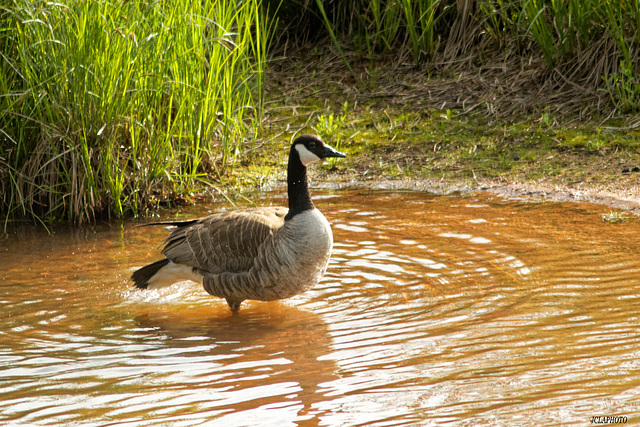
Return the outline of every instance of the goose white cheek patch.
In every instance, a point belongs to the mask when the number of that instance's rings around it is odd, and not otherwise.
[[[295,147],[298,152],[301,161],[304,166],[306,166],[310,164],[321,160],[318,156],[310,151],[303,145],[296,145]]]

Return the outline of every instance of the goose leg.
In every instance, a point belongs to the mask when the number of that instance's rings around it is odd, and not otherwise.
[[[235,301],[227,299],[226,300],[229,306],[233,313],[237,313],[239,309],[242,302],[243,301]]]

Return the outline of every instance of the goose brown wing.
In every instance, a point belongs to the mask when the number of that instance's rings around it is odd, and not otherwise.
[[[228,272],[241,272],[249,270],[262,244],[273,237],[274,233],[284,224],[284,218],[287,212],[285,208],[273,207],[275,208],[264,208],[248,209],[225,213],[216,214],[178,226],[164,241],[165,245],[162,253],[171,261],[188,265],[213,273]]]

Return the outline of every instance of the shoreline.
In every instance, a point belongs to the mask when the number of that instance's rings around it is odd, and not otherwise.
[[[399,179],[384,179],[376,181],[362,180],[355,177],[342,175],[336,187],[340,188],[353,187],[386,190],[406,190],[431,192],[435,194],[449,194],[457,192],[467,193],[472,192],[484,192],[503,197],[538,199],[549,202],[570,203],[584,203],[597,204],[633,213],[640,214],[640,187],[633,188],[625,186],[613,188],[603,185],[587,185],[586,188],[580,187],[574,187],[564,184],[513,182],[500,182],[496,180],[486,180],[475,182],[447,180],[438,181],[426,179],[403,178]],[[331,186],[326,181],[329,174],[322,173],[323,177],[316,180],[314,187],[319,188],[326,188]]]

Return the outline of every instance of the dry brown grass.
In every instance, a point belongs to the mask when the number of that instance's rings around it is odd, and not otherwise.
[[[633,128],[640,126],[640,114],[625,116],[618,114],[610,103],[609,95],[603,90],[602,73],[613,66],[606,55],[598,56],[599,52],[607,51],[604,40],[600,45],[592,47],[594,56],[599,58],[593,67],[585,62],[549,70],[541,54],[532,53],[527,56],[493,54],[492,58],[479,61],[476,53],[418,68],[397,58],[386,58],[373,62],[352,53],[346,53],[354,71],[351,75],[346,69],[340,57],[329,42],[297,47],[286,46],[271,63],[268,81],[268,93],[282,92],[285,99],[304,99],[309,98],[341,100],[348,99],[362,103],[405,105],[409,108],[459,109],[463,112],[473,112],[501,118],[512,116],[537,115],[546,111],[573,120],[583,121],[616,118],[623,120],[623,126]],[[318,45],[325,46],[319,51]]]
[[[318,40],[305,37],[292,37],[306,34],[301,27],[310,28],[312,22],[307,16],[294,31],[283,31],[274,44],[276,50],[271,61],[270,80],[296,96],[336,98],[342,96],[366,103],[379,101],[386,104],[398,104],[423,108],[447,108],[478,112],[499,117],[547,112],[581,121],[619,118],[625,127],[636,127],[640,125],[638,112],[625,116],[613,101],[605,78],[621,72],[621,54],[618,41],[606,31],[601,38],[584,46],[576,46],[572,56],[558,59],[554,66],[550,67],[536,41],[531,37],[502,35],[499,43],[489,35],[475,0],[460,0],[455,2],[455,13],[449,13],[447,31],[438,37],[438,46],[434,55],[416,67],[409,49],[401,48],[372,56],[361,50],[352,39],[342,38],[339,43],[353,73],[349,71],[331,39]],[[628,55],[631,64],[640,64],[640,48],[629,40]],[[355,22],[355,18],[347,16],[345,22]]]

